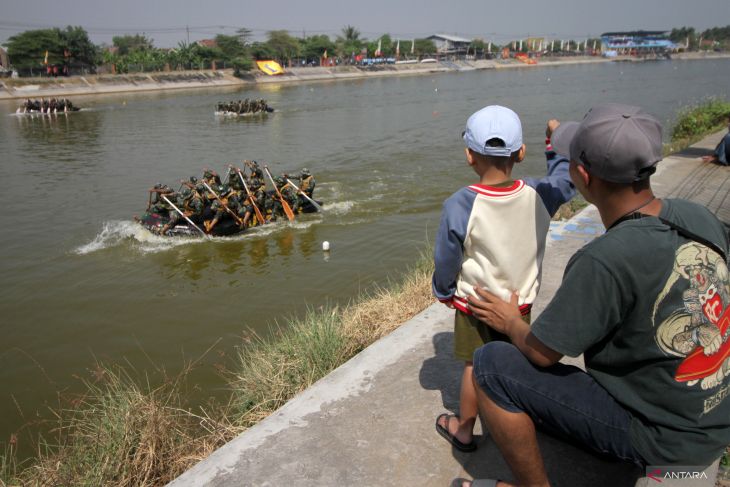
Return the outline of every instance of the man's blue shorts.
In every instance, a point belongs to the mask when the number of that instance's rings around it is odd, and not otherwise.
[[[511,412],[523,412],[529,415],[537,426],[551,434],[576,442],[596,452],[644,466],[644,461],[631,444],[629,430],[632,416],[601,386],[587,373],[576,367],[558,363],[546,368],[536,367],[511,343],[495,341],[486,344],[474,353],[473,370],[477,384],[485,394],[501,408]]]

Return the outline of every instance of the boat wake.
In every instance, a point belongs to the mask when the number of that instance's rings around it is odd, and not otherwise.
[[[330,214],[337,215],[343,215],[349,213],[351,209],[355,206],[355,201],[340,201],[338,202],[329,204],[325,204],[324,208],[325,212]]]
[[[104,223],[101,232],[90,242],[77,248],[73,251],[79,255],[84,255],[124,244],[131,240],[139,251],[146,253],[164,251],[177,246],[206,241],[201,238],[190,238],[180,237],[172,238],[155,235],[134,221],[110,221]]]
[[[284,218],[279,222],[252,228],[238,235],[219,237],[212,237],[208,239],[193,236],[189,237],[169,237],[157,235],[142,227],[139,223],[132,221],[112,221],[104,222],[102,229],[91,241],[76,248],[73,252],[78,255],[85,255],[106,249],[122,245],[132,245],[133,249],[142,253],[153,253],[165,251],[179,246],[204,243],[217,243],[246,240],[264,237],[281,232],[288,228],[293,228],[297,230],[302,230],[321,222],[320,217],[304,221],[286,222]]]

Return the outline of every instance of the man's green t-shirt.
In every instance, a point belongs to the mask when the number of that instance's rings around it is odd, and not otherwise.
[[[630,432],[633,446],[648,464],[706,465],[717,459],[730,441],[730,346],[730,285],[727,262],[707,246],[680,235],[654,216],[623,221],[575,254],[567,265],[562,284],[552,301],[532,326],[532,333],[547,346],[570,357],[584,353],[587,370],[633,417]],[[706,208],[683,200],[664,200],[660,217],[682,227],[714,244],[728,254],[728,238],[725,228]]]

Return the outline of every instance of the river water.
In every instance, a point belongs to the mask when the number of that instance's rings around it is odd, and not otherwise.
[[[398,278],[429,244],[437,228],[443,198],[475,177],[466,167],[460,133],[469,114],[484,105],[498,103],[514,108],[522,118],[528,156],[516,169],[517,176],[544,172],[544,126],[547,118],[579,119],[591,105],[610,101],[641,105],[669,126],[678,109],[711,96],[729,97],[730,60],[600,64],[459,73],[235,89],[74,98],[74,103],[88,110],[54,118],[0,116],[1,201],[0,230],[0,446],[15,432],[38,429],[33,423],[67,394],[82,389],[81,379],[92,379],[96,362],[129,365],[140,375],[164,369],[171,373],[210,350],[190,377],[199,400],[221,393],[223,383],[213,365],[226,363],[247,328],[266,336],[274,323],[326,304],[346,302],[362,291]],[[233,238],[173,240],[151,235],[133,222],[132,216],[145,211],[148,189],[158,181],[177,187],[181,178],[200,174],[205,166],[224,172],[228,163],[239,163],[244,158],[267,163],[275,173],[310,168],[317,180],[315,196],[325,202],[325,213],[302,216],[294,224],[280,223]],[[244,98],[265,98],[277,111],[264,119],[220,119],[212,115],[216,102]],[[17,102],[0,102],[0,113],[11,114]],[[333,248],[327,257],[320,249],[325,239]]]

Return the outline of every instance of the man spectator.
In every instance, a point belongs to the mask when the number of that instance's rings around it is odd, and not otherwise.
[[[583,197],[596,206],[607,232],[581,249],[568,262],[561,287],[531,328],[521,320],[515,294],[509,303],[479,288],[468,303],[473,314],[512,341],[487,343],[474,354],[474,374],[480,410],[491,435],[510,467],[518,485],[549,486],[536,438],[535,425],[577,442],[594,451],[640,465],[687,465],[703,467],[717,459],[730,441],[730,288],[727,263],[728,237],[723,226],[708,209],[688,201],[656,199],[648,181],[662,157],[661,124],[636,106],[604,105],[591,109],[580,124],[553,136],[552,144],[559,153],[569,146],[571,179]],[[584,354],[587,372],[557,362],[563,355],[576,356]],[[503,482],[481,482],[477,485],[513,485]]]

